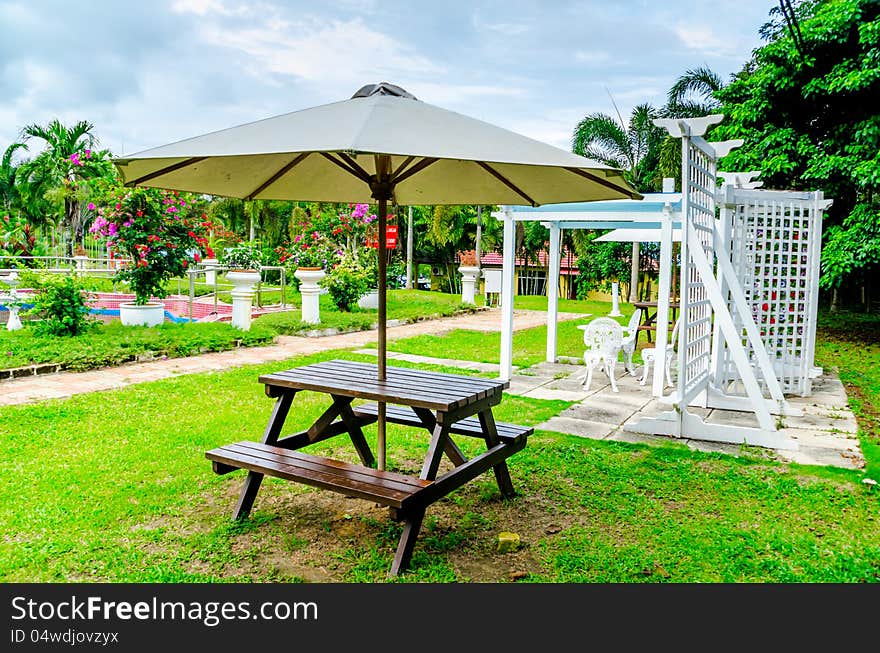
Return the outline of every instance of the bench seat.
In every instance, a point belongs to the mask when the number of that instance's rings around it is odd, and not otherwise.
[[[386,404],[386,422],[403,425],[424,428],[422,421],[411,407],[392,404]],[[500,422],[496,422],[496,427],[501,443],[514,443],[533,434],[535,428]],[[457,422],[450,428],[450,432],[454,434],[484,438],[479,419],[476,415]],[[378,407],[377,403],[366,403],[352,407],[355,415],[366,420],[373,421],[377,420]]]
[[[405,509],[413,497],[433,482],[379,470],[251,441],[244,441],[222,446],[205,453],[206,457],[213,462],[213,468],[216,473],[223,474],[236,469],[245,469],[262,474],[299,482],[313,486],[373,501],[382,505],[398,509]]]

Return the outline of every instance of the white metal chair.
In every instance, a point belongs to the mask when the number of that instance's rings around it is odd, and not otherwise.
[[[584,343],[586,348],[584,354],[584,360],[587,370],[584,376],[583,385],[590,387],[593,371],[596,365],[601,364],[601,368],[608,377],[614,392],[618,392],[614,374],[615,368],[621,351],[623,339],[623,328],[613,318],[601,317],[593,320],[588,324],[579,326],[584,332]]]
[[[631,317],[628,324],[624,329],[624,334],[622,344],[622,349],[625,367],[632,377],[637,376],[632,360],[637,342],[638,328],[640,324],[642,309],[637,308]]]
[[[671,336],[666,348],[665,372],[666,382],[666,386],[672,386],[671,367],[675,354],[675,350],[679,327],[679,320],[675,321]],[[643,369],[643,374],[640,380],[640,385],[645,385],[650,374],[651,365],[656,362],[656,348],[644,348],[641,353],[644,364]]]

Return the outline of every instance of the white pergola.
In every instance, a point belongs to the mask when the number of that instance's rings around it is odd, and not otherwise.
[[[504,224],[502,282],[501,303],[502,307],[501,378],[509,381],[512,371],[513,302],[515,246],[515,222],[537,221],[549,228],[549,264],[547,284],[548,308],[548,322],[546,360],[554,363],[557,359],[558,288],[561,260],[561,241],[564,230],[585,229],[614,229],[622,235],[630,232],[639,237],[650,235],[646,240],[659,240],[661,247],[660,276],[658,316],[667,312],[671,283],[672,246],[675,232],[681,233],[681,193],[646,194],[642,200],[619,200],[549,205],[534,208],[522,206],[506,206],[496,215]],[[655,368],[653,391],[658,397],[662,392],[663,384],[662,365],[658,374]],[[661,336],[658,328],[657,347],[661,349]],[[662,348],[666,348],[664,334]]]
[[[519,221],[539,221],[549,228],[547,362],[557,361],[557,326],[561,236],[565,229],[614,229],[604,240],[659,241],[661,246],[656,327],[656,360],[665,361],[668,335],[673,242],[681,241],[680,292],[677,389],[664,397],[664,365],[655,365],[651,393],[673,409],[657,417],[646,417],[626,427],[633,431],[722,442],[796,449],[798,444],[778,432],[776,416],[801,414],[786,401],[783,391],[809,395],[811,378],[818,372],[813,363],[822,212],[830,203],[821,194],[758,190],[751,180],[757,173],[717,173],[717,161],[743,141],[707,142],[702,137],[710,125],[722,121],[721,115],[684,120],[668,119],[655,121],[682,141],[682,193],[652,194],[640,201],[625,200],[528,207],[503,207],[498,216],[504,223],[502,299],[501,379],[511,378],[512,360],[515,224]],[[755,428],[707,423],[687,409],[692,405],[754,412],[759,427]],[[720,177],[726,184],[720,189],[717,184]]]

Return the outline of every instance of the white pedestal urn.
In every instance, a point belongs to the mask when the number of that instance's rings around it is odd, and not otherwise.
[[[367,291],[358,301],[358,306],[363,309],[378,309],[378,289],[373,288]]]
[[[227,273],[226,279],[235,286],[231,292],[232,300],[232,326],[245,331],[249,330],[251,325],[251,312],[253,297],[255,293],[255,286],[261,279],[260,272],[253,270],[232,270]]]
[[[462,303],[466,304],[475,305],[475,289],[477,278],[479,274],[480,268],[475,266],[461,266],[457,269],[462,276]]]
[[[205,278],[206,284],[212,286],[216,284],[216,268],[218,264],[218,259],[214,258],[205,258],[202,262],[205,268]]]
[[[318,268],[304,268],[300,267],[294,272],[294,276],[300,281],[300,285],[299,290],[302,297],[302,321],[311,324],[316,324],[320,322],[319,301],[320,288],[318,282],[326,276],[325,270]]]
[[[6,298],[0,295],[0,304],[5,304],[9,313],[6,329],[10,331],[20,330],[23,326],[18,315],[20,307],[18,303],[19,296],[17,295],[16,288],[19,282],[17,273],[14,272],[1,279],[10,286],[10,290]]]
[[[623,316],[619,309],[619,282],[612,282],[612,310],[608,315],[611,317],[618,317]]]
[[[133,303],[120,303],[119,307],[120,313],[120,320],[123,325],[130,326],[144,326],[151,327],[160,325],[164,322],[165,314],[165,305],[161,302],[151,302],[146,304],[140,305]]]

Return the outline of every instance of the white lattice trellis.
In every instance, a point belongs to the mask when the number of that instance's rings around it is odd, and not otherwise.
[[[694,247],[699,247],[710,260],[714,255],[714,237],[716,170],[715,153],[707,143],[699,138],[683,138],[682,210],[683,216],[682,258],[678,363],[680,398],[686,405],[707,387],[711,370],[712,306],[702,278],[694,260]]]
[[[831,203],[821,192],[813,193],[744,189],[727,186],[723,190],[721,219],[733,267],[742,287],[752,318],[759,328],[760,336],[783,392],[789,394],[810,395],[812,379],[818,371],[814,368],[814,356],[822,218],[823,212]],[[739,375],[731,359],[729,347],[722,347],[717,383],[722,387],[739,380]],[[755,354],[746,337],[741,313],[731,304],[730,311],[750,360],[754,364]]]
[[[674,410],[655,417],[641,419],[626,428],[638,432],[663,434],[722,442],[745,443],[778,448],[797,448],[796,443],[780,434],[771,415],[771,404],[762,395],[758,377],[764,378],[773,400],[778,403],[778,412],[786,412],[786,405],[770,359],[762,344],[757,326],[748,314],[749,305],[732,264],[728,246],[719,229],[715,216],[717,159],[743,142],[708,143],[702,137],[708,127],[720,121],[724,116],[716,115],[687,120],[671,119],[658,120],[654,123],[666,128],[671,135],[682,139],[682,227],[681,304],[679,318],[678,384],[675,394],[662,398],[674,406]],[[708,406],[713,402],[755,412],[759,428],[734,427],[706,422],[687,409],[693,402]],[[727,396],[714,382],[717,375],[719,343],[722,339],[745,390],[746,397]],[[658,335],[668,327],[668,315],[662,314],[659,305],[656,321]],[[735,324],[729,309],[732,304],[739,313],[739,325]],[[750,364],[748,351],[753,351],[755,362]],[[664,342],[658,337],[658,357]],[[743,341],[743,333],[751,349],[747,351]]]

